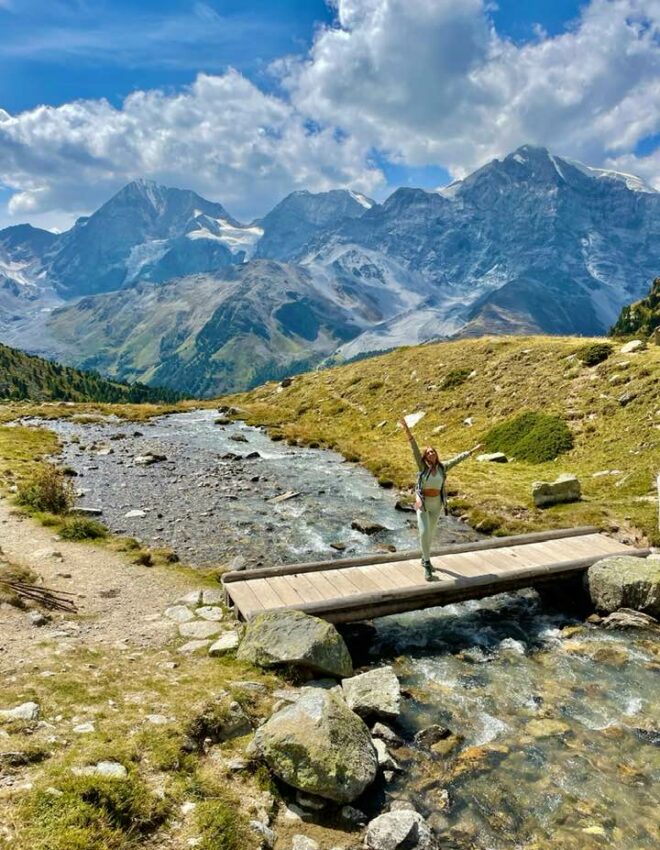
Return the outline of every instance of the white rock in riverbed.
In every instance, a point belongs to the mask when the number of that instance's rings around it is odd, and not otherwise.
[[[421,815],[413,810],[394,810],[379,816],[368,824],[365,840],[365,847],[371,850],[413,850],[436,850],[437,845],[430,828]]]
[[[343,680],[342,685],[344,697],[348,706],[362,717],[369,717],[374,716],[393,719],[399,717],[401,694],[399,680],[390,666],[385,666]]]

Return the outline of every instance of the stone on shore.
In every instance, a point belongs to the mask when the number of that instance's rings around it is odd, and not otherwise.
[[[495,452],[493,453],[487,453],[478,455],[475,459],[479,462],[508,463],[508,457],[504,453],[500,452]]]
[[[263,612],[247,624],[238,652],[238,658],[267,669],[282,666],[293,665],[323,674],[340,678],[352,675],[352,662],[345,642],[334,626],[320,619],[298,611]]]
[[[297,789],[340,803],[351,803],[375,780],[378,768],[377,754],[368,729],[362,720],[346,706],[343,700],[330,691],[322,689],[304,689],[297,702],[283,708],[272,716],[255,734],[255,746],[275,775],[287,784]]]
[[[637,352],[642,350],[646,347],[646,343],[642,340],[636,339],[628,342],[623,345],[620,350],[620,353],[627,354]]]
[[[181,636],[202,640],[206,639],[218,634],[221,629],[219,623],[206,621],[194,620],[195,621],[184,622],[179,625],[179,632]]]
[[[377,817],[368,824],[365,840],[365,847],[371,850],[436,850],[437,844],[428,825],[419,813],[410,809],[398,809],[381,815]]]
[[[164,615],[167,618],[178,623],[184,623],[194,619],[194,615],[186,605],[176,605],[170,607],[165,610]]]
[[[239,644],[239,635],[234,631],[230,631],[223,635],[209,647],[209,655],[213,657],[219,657],[236,650]]]
[[[532,485],[532,495],[535,506],[542,507],[562,503],[578,501],[581,499],[581,488],[579,480],[574,474],[562,474],[553,482],[534,482]]]
[[[600,612],[611,613],[621,608],[633,609],[656,618],[660,618],[660,561],[652,558],[645,559],[628,555],[603,558],[591,566],[588,571],[586,580],[593,605]]]
[[[660,625],[655,618],[642,612],[624,608],[621,608],[601,620],[602,627],[609,630],[634,628],[656,630],[660,629]]]
[[[378,717],[386,719],[396,719],[400,713],[401,690],[398,679],[390,666],[374,669],[362,674],[343,680],[342,685],[345,700],[348,706],[363,718],[371,718]]]

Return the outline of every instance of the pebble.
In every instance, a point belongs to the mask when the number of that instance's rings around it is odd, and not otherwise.
[[[125,779],[129,775],[127,770],[121,763],[110,761],[101,761],[93,765],[82,768],[72,768],[72,774],[80,776],[85,776],[94,775],[112,779]]]
[[[96,730],[94,723],[90,721],[75,725],[72,731],[77,734],[87,734],[95,732]]]
[[[142,518],[146,517],[146,511],[139,509],[129,510],[125,515],[124,513],[124,518]]]

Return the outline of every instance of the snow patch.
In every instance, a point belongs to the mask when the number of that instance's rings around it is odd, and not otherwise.
[[[362,194],[349,189],[349,193],[353,199],[366,209],[370,209],[374,206],[374,202]]]

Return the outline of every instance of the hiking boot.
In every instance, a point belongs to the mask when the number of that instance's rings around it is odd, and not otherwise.
[[[432,581],[434,578],[433,569],[432,565],[430,561],[423,560],[422,563],[424,569],[425,577],[426,581]]]

